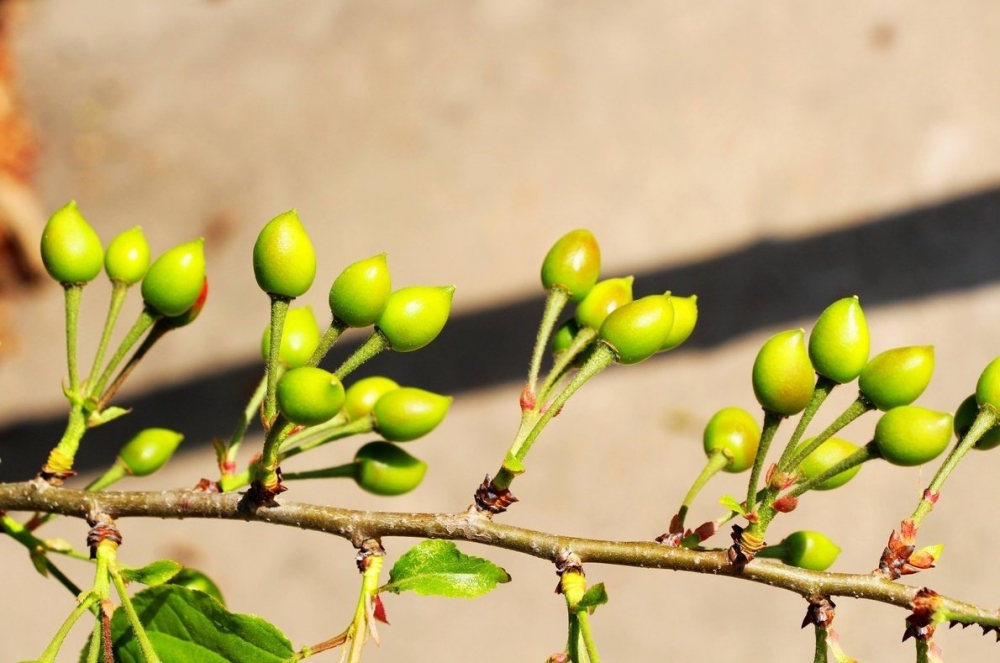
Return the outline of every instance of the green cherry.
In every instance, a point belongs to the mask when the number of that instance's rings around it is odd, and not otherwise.
[[[774,553],[761,551],[758,557],[777,557],[784,563],[791,566],[816,571],[824,571],[834,564],[842,549],[824,535],[814,531],[796,531],[784,538],[774,549]]]
[[[963,438],[971,428],[979,412],[979,406],[975,394],[968,397],[961,403],[954,416],[954,432],[959,438]],[[990,450],[1000,445],[1000,424],[991,428],[974,444],[974,448],[981,450]]]
[[[569,319],[557,328],[552,336],[551,343],[551,347],[553,354],[558,354],[564,351],[570,347],[580,330],[580,326],[575,319]]]
[[[598,329],[609,314],[619,307],[632,301],[632,284],[635,277],[630,277],[608,279],[597,283],[578,304],[575,313],[575,320],[580,326]]]
[[[379,398],[372,411],[375,423],[375,429],[387,440],[395,442],[409,441],[424,436],[438,426],[444,418],[452,401],[452,397],[437,394],[417,388],[405,387],[389,391]]]
[[[266,224],[259,234],[253,250],[253,266],[256,279],[260,288],[268,294],[287,298],[296,298],[307,292],[313,282],[316,271],[316,258],[312,243],[299,218],[296,210],[293,209],[277,216]]]
[[[165,316],[172,317],[182,315],[195,305],[202,293],[205,283],[205,262],[203,246],[203,238],[175,246],[157,258],[149,268],[142,281],[141,292],[146,305]]]
[[[609,314],[600,327],[598,337],[613,350],[620,364],[633,364],[645,360],[660,350],[673,327],[674,313],[669,297],[665,295],[651,295],[634,301],[619,307]]]
[[[815,381],[814,372],[805,346],[803,330],[789,330],[777,334],[768,339],[761,348],[755,360],[752,371],[752,385],[757,400],[764,409],[784,416],[791,416],[805,409],[812,396]]]
[[[329,303],[333,316],[350,327],[368,327],[376,322],[384,309],[391,291],[391,279],[384,253],[349,265],[335,280],[329,294]]]
[[[752,467],[757,451],[761,435],[760,427],[750,413],[740,407],[726,407],[715,413],[706,425],[703,437],[704,449],[707,456],[721,450],[728,460],[728,464],[722,469],[728,472],[737,473],[742,472]]]
[[[378,328],[385,336],[393,351],[402,352],[414,351],[425,346],[435,339],[443,328],[449,317],[455,286],[438,287],[410,286],[400,289],[390,294],[385,306],[376,323]]]
[[[198,297],[193,305],[186,311],[179,316],[165,317],[160,322],[174,329],[182,327],[192,323],[200,314],[206,304],[209,287],[207,276],[204,281]]]
[[[980,376],[977,385],[975,396],[979,405],[989,404],[1000,411],[1000,357],[997,357],[989,363]]]
[[[94,279],[101,270],[104,256],[102,245],[98,236],[79,211],[75,201],[71,201],[51,215],[43,230],[41,241],[41,254],[44,266],[52,278],[62,283],[86,283]]]
[[[316,367],[301,367],[290,369],[277,382],[276,397],[278,410],[291,422],[299,425],[308,426],[316,425],[329,420],[339,412],[345,400],[345,392],[340,380],[332,373]]]
[[[894,465],[905,466],[921,465],[934,459],[942,453],[950,441],[953,430],[953,419],[951,414],[930,410],[919,406],[903,405],[892,409],[884,413],[876,425],[874,439],[882,458]]]
[[[209,595],[223,605],[225,605],[225,601],[219,587],[205,574],[197,570],[189,568],[184,568],[171,578],[167,583],[184,587],[195,591],[199,591]]]
[[[808,348],[809,356],[817,374],[828,378],[840,384],[848,383],[857,378],[868,361],[870,346],[869,330],[857,296],[852,296],[838,300],[825,309],[816,322],[810,335]]]
[[[886,411],[898,406],[910,404],[920,396],[929,384],[934,368],[934,346],[911,346],[887,350],[872,358],[860,373],[859,380],[860,391],[880,410]]]
[[[283,328],[279,353],[279,360],[286,366],[292,368],[303,366],[308,362],[320,341],[320,333],[319,324],[310,306],[290,308],[286,315]],[[267,363],[270,346],[271,329],[269,324],[265,328],[261,343],[261,351],[263,359]]]
[[[567,293],[572,301],[581,301],[595,285],[599,276],[601,259],[599,246],[594,236],[589,230],[579,229],[567,233],[554,244],[544,259],[541,270],[541,281],[546,290],[558,289]]]
[[[427,464],[411,455],[399,447],[388,442],[375,441],[361,447],[355,455],[355,480],[359,487],[371,493],[386,496],[400,495],[411,491],[419,485],[426,474]]]
[[[141,281],[149,265],[150,259],[150,248],[140,227],[136,226],[117,235],[108,246],[104,258],[104,269],[111,281],[118,281],[130,286]]]
[[[846,440],[840,438],[832,437],[825,441],[802,461],[799,468],[803,476],[807,479],[817,476],[859,451],[860,447]],[[816,490],[832,490],[845,484],[853,478],[861,469],[861,465],[857,465],[827,479],[815,487]],[[811,443],[811,438],[804,441],[801,446],[805,446]]]
[[[157,471],[167,463],[183,439],[183,435],[172,430],[161,428],[149,428],[140,432],[132,438],[123,446],[118,455],[119,460],[131,475],[140,477],[149,475]]]
[[[399,389],[400,385],[393,380],[382,376],[371,376],[356,381],[346,390],[344,408],[349,421],[355,421],[369,415],[380,398],[388,392]]]
[[[697,301],[697,296],[693,295],[686,297],[677,297],[670,295],[670,301],[674,311],[674,323],[668,336],[661,347],[660,352],[671,350],[685,342],[690,336],[696,325],[698,316]]]

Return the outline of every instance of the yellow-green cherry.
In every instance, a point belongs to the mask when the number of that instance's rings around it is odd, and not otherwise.
[[[259,234],[253,249],[253,265],[255,277],[260,288],[268,294],[291,299],[303,295],[312,285],[316,271],[316,258],[312,243],[299,218],[296,210],[293,209],[276,217],[267,223]]]
[[[672,350],[686,341],[693,332],[696,325],[698,316],[697,301],[697,296],[693,295],[686,297],[676,297],[671,295],[669,298],[674,311],[674,321],[670,332],[660,349],[660,352]]]
[[[968,433],[979,413],[979,406],[975,394],[972,394],[961,403],[954,416],[954,432],[961,439]],[[994,425],[977,440],[973,447],[979,450],[990,450],[1000,445],[1000,425]]]
[[[409,441],[424,436],[438,426],[447,413],[453,398],[416,388],[405,387],[389,391],[379,398],[372,411],[376,430],[387,440],[395,442]]]
[[[816,477],[859,451],[860,447],[846,440],[832,436],[821,444],[801,462],[799,469],[805,479]],[[856,465],[827,479],[816,486],[815,490],[830,490],[838,488],[852,479],[861,469],[861,465]],[[810,443],[812,439],[808,439],[801,443],[803,447]]]
[[[870,349],[870,340],[868,327],[857,296],[852,296],[838,300],[825,309],[816,322],[810,335],[808,348],[809,356],[816,373],[839,384],[849,383],[857,378],[868,361]]]
[[[354,461],[354,477],[358,486],[371,493],[386,496],[400,495],[411,491],[419,485],[426,474],[427,464],[411,455],[399,447],[388,442],[376,441],[362,446],[356,454]]]
[[[566,350],[570,347],[580,330],[580,326],[575,319],[571,318],[559,326],[552,335],[551,343],[551,347],[553,354],[558,354]]]
[[[920,396],[929,384],[934,368],[934,346],[911,346],[891,349],[881,353],[872,358],[860,373],[859,386],[861,393],[870,400],[873,405],[880,410],[886,411],[898,406],[910,404]]]
[[[149,266],[150,260],[150,248],[140,227],[136,226],[117,235],[108,246],[104,258],[105,271],[110,279],[131,286],[141,281]]]
[[[826,536],[819,532],[802,530],[794,532],[786,537],[776,546],[769,546],[760,551],[757,556],[764,558],[776,558],[788,565],[815,571],[824,571],[834,564],[842,549],[834,543]]]
[[[141,291],[144,302],[152,309],[168,317],[181,316],[195,305],[202,293],[205,283],[205,262],[202,238],[176,246],[158,257],[148,269],[142,281]]]
[[[791,416],[805,409],[812,396],[814,385],[814,371],[807,352],[804,339],[804,331],[800,329],[781,332],[768,339],[761,348],[755,360],[752,371],[752,385],[757,400],[765,410],[784,416]]]
[[[179,316],[165,317],[159,323],[174,329],[182,327],[192,323],[199,316],[205,305],[209,289],[209,285],[207,276],[204,281],[198,297],[193,305],[186,311]]]
[[[951,414],[931,410],[918,406],[906,405],[894,408],[884,413],[876,425],[874,436],[875,443],[882,458],[892,464],[900,466],[915,466],[931,461],[942,453],[951,439],[953,428],[953,419]]]
[[[630,277],[606,279],[597,283],[578,304],[575,313],[575,320],[581,326],[599,329],[608,315],[617,308],[632,301],[632,284],[635,277]]]
[[[600,248],[595,237],[589,230],[579,229],[567,233],[554,244],[544,259],[541,270],[541,278],[544,288],[549,291],[557,289],[567,293],[572,301],[581,301],[596,284],[599,275],[601,262]]]
[[[316,425],[327,421],[337,414],[343,406],[345,395],[344,389],[340,381],[334,374],[316,367],[300,367],[289,370],[277,382],[276,397],[278,410],[292,423],[305,426]]]
[[[41,255],[44,266],[52,278],[62,283],[77,284],[87,283],[95,278],[102,268],[104,255],[102,244],[97,234],[79,211],[75,201],[71,201],[51,215],[43,230],[41,241]]]
[[[761,430],[753,416],[744,409],[737,407],[725,407],[714,414],[706,425],[703,436],[705,455],[710,456],[717,451],[721,451],[729,462],[722,469],[727,472],[736,473],[742,472],[752,467],[760,441]]]
[[[167,463],[183,439],[183,435],[172,430],[161,428],[149,428],[140,432],[132,438],[123,446],[118,455],[119,461],[131,475],[140,477],[149,475],[157,471]]]
[[[391,291],[391,279],[384,253],[349,265],[335,280],[329,294],[329,303],[333,316],[350,327],[366,327],[374,324],[384,309]]]
[[[320,341],[320,333],[319,324],[310,306],[290,308],[286,315],[280,343],[279,361],[289,368],[296,368],[305,365],[311,357]],[[267,362],[270,346],[271,329],[269,325],[265,328],[261,343],[261,350],[264,361]]]
[[[435,339],[443,328],[449,316],[455,286],[438,287],[412,286],[400,289],[390,294],[376,324],[378,328],[384,335],[393,351],[402,352],[414,351],[425,346]]]
[[[393,380],[383,376],[370,376],[356,381],[347,388],[345,398],[344,409],[349,421],[356,421],[369,415],[380,398],[389,392],[399,389],[400,385]]]
[[[659,351],[670,332],[674,322],[674,311],[667,295],[651,295],[634,301],[617,308],[608,315],[599,329],[598,337],[613,350],[619,363],[624,364],[633,364],[643,361]]]
[[[979,405],[989,404],[1000,411],[1000,357],[997,357],[989,363],[980,376],[977,385],[975,396]]]

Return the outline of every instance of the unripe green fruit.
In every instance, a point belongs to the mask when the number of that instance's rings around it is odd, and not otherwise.
[[[41,241],[41,255],[44,266],[52,278],[62,283],[82,284],[93,280],[101,270],[103,262],[103,249],[99,237],[79,211],[75,201],[71,201],[51,215],[43,230]]]
[[[784,538],[779,545],[783,550],[782,560],[785,564],[815,571],[825,571],[834,563],[842,550],[825,535],[814,531],[796,531]]]
[[[579,301],[585,297],[598,280],[601,259],[599,246],[594,236],[589,230],[579,229],[567,233],[554,244],[544,259],[541,270],[542,286],[547,290],[559,289],[569,294],[571,301]]]
[[[178,585],[195,591],[199,591],[209,595],[225,607],[225,601],[220,589],[208,576],[197,570],[189,568],[184,568],[171,578],[167,584]]]
[[[377,321],[377,327],[386,337],[393,351],[402,352],[414,351],[425,346],[435,339],[443,328],[449,317],[455,286],[436,287],[410,286],[400,289],[390,294],[384,308]]]
[[[366,444],[359,449],[355,457],[355,482],[363,489],[374,494],[388,496],[400,495],[411,491],[419,485],[426,474],[427,464],[411,455],[396,445],[387,442],[377,441]]]
[[[581,326],[599,329],[606,318],[612,311],[633,300],[632,291],[633,276],[609,279],[596,283],[577,306],[575,313],[575,320]]]
[[[140,227],[136,226],[117,235],[108,246],[104,258],[104,267],[109,278],[113,281],[118,281],[131,286],[143,279],[150,262],[150,248]]]
[[[149,428],[138,433],[123,446],[118,455],[119,460],[132,476],[147,476],[157,471],[167,463],[183,439],[183,435],[174,431],[162,428]]]
[[[954,415],[954,432],[961,439],[968,433],[979,413],[979,406],[975,394],[968,396],[961,404]],[[1000,445],[1000,425],[994,425],[975,442],[974,448],[981,450],[990,450]]]
[[[335,280],[329,294],[329,303],[333,316],[350,327],[366,327],[375,323],[384,309],[391,290],[391,279],[384,253],[349,265]]]
[[[870,339],[868,327],[858,299],[854,296],[841,299],[828,306],[818,318],[809,338],[809,356],[817,374],[828,378],[840,384],[848,383],[857,378],[868,361],[870,349]]]
[[[279,361],[288,367],[295,368],[305,365],[319,345],[321,333],[318,322],[310,306],[291,308],[287,311],[282,332],[279,354]],[[268,362],[271,338],[271,330],[269,325],[265,328],[261,343],[261,350],[264,361]]]
[[[300,367],[291,369],[284,374],[277,383],[276,398],[278,410],[292,423],[305,426],[316,425],[327,421],[337,414],[344,404],[345,392],[340,380],[332,373],[316,367]]]
[[[168,317],[179,316],[192,308],[200,297],[205,281],[205,262],[203,246],[203,238],[175,246],[157,258],[149,268],[142,281],[141,291],[143,299],[148,307]]]
[[[661,352],[671,350],[679,346],[689,338],[695,327],[698,319],[697,296],[692,295],[688,297],[680,297],[670,296],[669,298],[674,311],[674,321],[670,332],[660,349]]]
[[[191,324],[200,314],[206,304],[209,287],[207,276],[204,281],[198,297],[193,306],[179,316],[166,317],[162,319],[162,322],[175,329]]]
[[[953,422],[952,414],[933,411],[919,406],[906,405],[894,408],[884,413],[876,425],[874,439],[881,456],[891,464],[902,466],[915,466],[931,461],[942,453],[951,439]]]
[[[440,424],[447,412],[452,401],[452,397],[437,394],[417,388],[404,387],[389,391],[379,398],[372,411],[375,422],[375,429],[387,440],[397,442],[413,440],[427,434]]]
[[[557,328],[552,336],[551,343],[552,353],[557,354],[564,351],[570,347],[581,328],[575,319],[569,319]]]
[[[929,384],[934,368],[934,346],[911,346],[887,350],[872,358],[860,373],[859,380],[860,391],[880,410],[886,411],[899,406],[910,404],[920,396]]]
[[[976,398],[979,405],[989,404],[1000,411],[1000,357],[997,357],[989,363],[982,373],[977,383],[976,394]]]
[[[372,376],[358,380],[346,389],[344,409],[350,421],[354,421],[369,415],[380,398],[387,393],[400,388],[399,384],[389,378],[381,376]]]
[[[633,364],[644,360],[658,352],[667,338],[673,325],[674,311],[667,295],[651,295],[626,304],[609,314],[599,329],[598,337],[611,347],[620,363],[625,364]]]
[[[818,475],[860,450],[858,446],[848,441],[835,437],[831,437],[825,441],[802,461],[799,468],[805,478],[809,479]],[[816,490],[832,490],[845,484],[853,478],[861,469],[861,465],[857,465],[829,478],[815,487]],[[812,439],[803,441],[802,446],[808,445]]]
[[[266,224],[258,236],[253,251],[253,268],[258,285],[265,293],[288,298],[295,298],[304,294],[312,285],[316,271],[316,258],[312,243],[299,218],[296,210],[293,209],[277,216]]]
[[[708,422],[704,431],[703,442],[706,455],[710,456],[716,451],[722,451],[730,461],[723,469],[728,472],[737,473],[742,472],[752,467],[760,441],[761,430],[754,418],[744,409],[737,407],[726,407],[715,413]]]
[[[804,331],[800,329],[781,332],[768,339],[761,348],[755,360],[752,371],[752,384],[756,398],[764,409],[785,416],[793,415],[805,409],[811,399],[814,387],[814,372],[804,342]]]

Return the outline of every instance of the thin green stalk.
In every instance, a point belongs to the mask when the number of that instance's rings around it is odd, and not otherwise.
[[[579,615],[571,611],[568,611],[568,622],[567,653],[571,663],[584,663],[581,658],[580,651],[580,642],[581,644]]]
[[[237,453],[248,428],[254,417],[259,416],[260,406],[265,396],[267,385],[267,377],[265,373],[249,400],[236,426],[226,449],[226,463],[235,467]]]
[[[784,469],[789,458],[797,448],[804,433],[817,411],[838,383],[823,376],[818,376],[816,385],[809,403],[803,412],[791,437],[780,457],[777,466],[779,470]]]
[[[149,333],[117,374],[114,379],[100,395],[97,404],[96,411],[103,410],[118,391],[140,362],[158,341],[168,332],[176,328],[167,322],[163,317],[155,321]]]
[[[765,409],[764,418],[761,437],[748,483],[746,503],[746,512],[753,512],[756,503],[759,480],[769,447],[777,430],[784,418],[783,416]]]
[[[87,663],[99,663],[99,659],[101,650],[101,641],[102,627],[101,620],[98,619],[91,634],[91,636],[88,642],[88,648]]]
[[[380,330],[376,329],[362,345],[358,347],[353,354],[346,359],[334,372],[337,377],[342,380],[348,375],[364,363],[381,352],[392,348],[387,338]]]
[[[577,613],[580,633],[583,641],[586,653],[592,663],[600,663],[600,659],[589,623],[589,614],[585,609]]]
[[[66,638],[74,625],[83,614],[88,611],[96,599],[93,595],[89,594],[85,597],[82,597],[78,605],[70,614],[61,626],[52,640],[38,659],[37,663],[55,663],[58,654]]]
[[[557,355],[553,366],[545,377],[536,397],[536,401],[539,406],[544,403],[550,395],[551,391],[558,381],[565,373],[572,363],[591,343],[597,337],[597,330],[590,327],[583,327],[578,332],[569,347]]]
[[[270,318],[270,344],[266,367],[267,388],[264,402],[265,422],[271,422],[274,418],[276,411],[276,387],[279,376],[280,350],[285,318],[289,307],[290,299],[275,295],[271,295]]]
[[[821,484],[832,477],[870,460],[882,458],[875,441],[870,441],[864,447],[817,475],[797,485],[786,494],[790,497],[797,497]]]
[[[261,457],[257,465],[258,470],[256,479],[265,487],[269,489],[277,486],[278,482],[276,471],[278,464],[278,451],[280,444],[295,425],[287,421],[283,415],[278,414],[271,427],[266,434]]]
[[[79,313],[82,296],[83,284],[63,283],[64,291],[66,326],[66,347],[69,378],[69,393],[75,397],[79,396],[79,380],[77,360],[77,342]]]
[[[710,455],[706,464],[690,488],[683,500],[677,516],[677,521],[680,531],[683,532],[683,525],[690,507],[697,496],[711,478],[728,465],[730,460],[722,450],[716,450]]]
[[[915,527],[919,527],[922,520],[932,509],[945,482],[965,455],[986,432],[1000,421],[1000,412],[990,404],[983,404],[976,419],[964,438],[954,447],[940,467],[922,496],[911,518]]]
[[[925,640],[921,638],[915,638],[916,648],[916,663],[930,663],[931,660],[929,654],[929,643]]]
[[[334,317],[330,325],[326,330],[320,340],[320,342],[315,351],[305,365],[308,366],[317,366],[333,346],[347,327],[346,324]]]
[[[815,640],[815,646],[813,663],[828,663],[827,630],[822,625],[814,624]]]
[[[145,663],[159,663],[160,659],[154,649],[130,599],[124,580],[113,559],[111,565],[111,577],[134,634],[137,641]],[[109,546],[110,554],[114,556],[114,548]],[[98,555],[102,554],[98,546]]]
[[[112,280],[112,289],[108,312],[105,323],[87,383],[88,387],[93,384],[97,378],[102,363],[116,322],[127,293],[128,286],[125,282],[118,280]]]
[[[77,403],[72,406],[67,421],[67,425],[62,437],[56,446],[50,452],[43,471],[58,475],[67,473],[71,471],[81,441],[87,429],[86,422],[86,417],[83,411],[82,404]]]
[[[346,464],[308,471],[283,473],[283,480],[287,481],[311,479],[330,478],[353,478],[356,470],[356,463],[351,462]]]
[[[363,433],[371,432],[374,428],[374,419],[369,416],[350,422],[315,431],[311,428],[300,432],[302,433],[309,432],[310,434],[294,441],[289,441],[301,433],[290,436],[280,445],[280,459],[290,458],[336,440]],[[322,424],[313,428],[321,428],[327,424]]]
[[[530,394],[535,395],[543,356],[556,322],[563,309],[570,300],[569,293],[559,288],[554,288],[548,292],[541,322],[538,331],[529,369],[527,384],[527,389]]]
[[[136,321],[127,333],[96,383],[88,386],[88,393],[92,395],[103,394],[105,386],[120,363],[135,344],[152,325],[163,315],[145,306]]]
[[[822,432],[818,435],[807,445],[802,445],[790,458],[786,458],[785,464],[778,467],[778,471],[787,471],[797,467],[810,454],[824,442],[857,418],[876,407],[862,394],[859,394],[858,398],[847,407],[843,413]]]

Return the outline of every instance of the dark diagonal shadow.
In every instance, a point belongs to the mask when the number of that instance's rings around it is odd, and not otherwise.
[[[699,294],[699,324],[694,335],[683,348],[710,348],[759,329],[817,315],[831,300],[856,293],[867,308],[975,287],[1000,281],[1000,188],[926,207],[890,215],[844,229],[788,240],[764,240],[708,259],[637,273],[635,287],[640,294],[669,290],[681,295]],[[375,372],[387,373],[399,382],[451,394],[523,379],[544,300],[540,296],[454,316],[437,341],[419,352],[377,358],[357,372],[357,377]],[[88,452],[81,460],[81,469],[105,467],[126,435],[146,427],[177,420],[177,413],[183,413],[183,431],[191,443],[229,434],[220,422],[234,421],[260,375],[260,366],[249,364],[219,371],[127,399],[136,412],[120,422],[88,434]],[[60,417],[19,421],[0,429],[0,479],[13,480],[35,473],[49,447],[61,435],[65,420]],[[353,348],[340,346],[327,363],[336,366]]]

